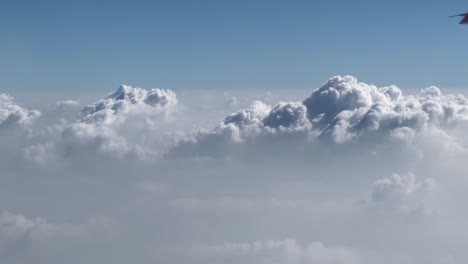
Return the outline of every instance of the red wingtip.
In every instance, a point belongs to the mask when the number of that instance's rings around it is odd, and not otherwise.
[[[468,14],[465,14],[461,22],[459,23],[462,24],[468,24]]]

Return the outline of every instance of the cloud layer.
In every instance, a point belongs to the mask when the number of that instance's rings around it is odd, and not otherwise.
[[[124,85],[101,99],[65,98],[59,102],[44,102],[33,107],[20,105],[10,95],[0,94],[0,262],[9,264],[24,263],[188,263],[343,264],[360,263],[460,263],[468,257],[464,249],[468,234],[463,228],[466,214],[459,203],[466,198],[467,145],[465,134],[468,122],[468,100],[463,96],[431,86],[413,94],[393,86],[380,87],[360,82],[353,76],[335,76],[316,89],[298,94],[294,100],[280,100],[293,96],[267,94],[196,92],[135,88]]]

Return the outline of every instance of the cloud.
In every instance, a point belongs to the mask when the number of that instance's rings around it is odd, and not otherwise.
[[[226,117],[223,123],[225,125],[233,124],[237,127],[243,128],[253,126],[259,126],[262,124],[262,120],[266,117],[271,110],[271,107],[267,105],[260,101],[255,101],[252,105],[245,109],[238,112],[239,113],[232,114]]]
[[[70,240],[81,239],[90,234],[91,229],[91,225],[87,226],[76,226],[68,224],[53,224],[44,219],[39,218],[35,219],[30,219],[20,214],[14,214],[4,210],[0,215],[0,259],[7,260],[15,257],[24,255],[29,250],[33,247],[39,246],[43,243],[47,243],[51,241],[64,240]]]
[[[405,96],[397,86],[378,87],[360,82],[355,78],[350,76],[342,77],[338,76],[332,78],[321,87],[313,92],[311,96],[303,102],[308,110],[308,116],[314,127],[322,130],[321,135],[330,136],[337,144],[377,135],[387,135],[393,132],[404,129],[416,132],[429,128],[444,129],[444,125],[453,124],[466,121],[468,116],[468,102],[464,96],[443,95],[437,87],[430,87],[422,90],[419,95],[411,95]]]
[[[65,101],[61,101],[57,102],[57,107],[64,110],[68,108],[71,108],[80,106],[82,104],[78,101],[72,100],[63,100]]]
[[[425,213],[429,212],[430,208],[427,203],[427,199],[436,189],[437,185],[435,180],[430,178],[425,179],[422,181],[417,181],[415,174],[409,174],[402,176],[398,174],[393,174],[392,176],[376,181],[373,185],[371,200],[375,205],[405,213],[420,212]]]
[[[342,247],[326,247],[323,243],[317,242],[313,242],[304,246],[293,239],[286,239],[282,240],[261,240],[248,243],[228,243],[221,245],[209,246],[198,248],[198,255],[204,255],[209,259],[207,263],[234,263],[257,264],[259,263],[270,264],[350,264],[359,263],[359,255],[355,250]]]
[[[28,125],[36,118],[41,115],[38,110],[29,110],[18,105],[13,102],[13,97],[7,94],[0,94],[0,128],[5,127],[20,126],[24,126]]]
[[[238,100],[237,97],[233,96],[225,100],[224,105],[227,107],[233,107],[237,105],[238,104]]]
[[[179,98],[170,90],[123,87],[97,101],[85,99],[47,102],[47,97],[33,106],[19,106],[8,95],[2,102],[2,122],[11,118],[14,129],[0,129],[0,254],[0,262],[11,263],[204,263],[285,263],[289,264],[392,263],[459,263],[468,257],[464,249],[468,234],[462,227],[467,216],[458,204],[466,199],[467,119],[467,101],[464,96],[451,94],[435,87],[425,88],[415,94],[407,94],[395,86],[380,87],[363,83],[350,76],[332,78],[315,91],[275,91],[275,96],[265,100],[263,91],[236,91],[236,100],[230,100],[224,91],[182,91]],[[93,216],[103,214],[109,218],[93,220]]]
[[[353,76],[337,76],[330,79],[307,98],[301,102],[281,102],[274,106],[267,105],[260,101],[256,101],[249,107],[236,113],[229,115],[211,131],[201,131],[182,140],[179,152],[194,152],[193,148],[214,149],[217,144],[222,148],[224,144],[236,143],[249,145],[267,138],[273,139],[269,144],[277,144],[285,135],[291,142],[293,137],[302,137],[302,144],[319,141],[323,142],[328,141],[336,145],[355,144],[360,142],[364,144],[381,141],[399,141],[403,143],[412,141],[418,136],[429,131],[439,131],[447,134],[454,128],[466,126],[468,119],[468,101],[463,95],[445,95],[436,87],[424,88],[418,95],[404,95],[397,86],[379,87],[360,82]],[[194,151],[199,153],[204,151]]]
[[[466,126],[468,118],[468,102],[463,95],[445,95],[436,87],[424,88],[418,95],[406,95],[396,86],[379,87],[360,82],[353,76],[337,76],[330,79],[303,101],[281,102],[271,106],[260,101],[254,101],[249,107],[227,116],[212,129],[202,128],[193,133],[167,130],[169,115],[173,113],[178,102],[175,93],[169,90],[157,89],[149,90],[122,85],[118,90],[104,98],[82,108],[77,119],[69,121],[65,120],[61,123],[60,136],[46,142],[32,144],[24,149],[24,156],[38,163],[42,163],[54,156],[82,155],[87,156],[91,153],[118,158],[154,159],[163,155],[167,157],[214,157],[219,158],[255,155],[260,156],[260,152],[287,155],[282,149],[288,149],[290,155],[314,155],[318,153],[312,150],[324,146],[344,149],[352,144],[362,147],[370,144],[376,146],[380,141],[387,145],[415,146],[411,141],[420,141],[427,134],[443,134],[451,141],[450,145],[462,149],[464,143],[454,138],[456,130]],[[76,107],[78,102],[69,100],[58,105]],[[54,149],[46,156],[37,157],[46,149]],[[173,123],[181,127],[181,122],[174,118]]]
[[[55,119],[57,129],[53,131],[46,131],[49,135],[48,141],[33,144],[23,149],[23,156],[39,164],[45,164],[47,161],[68,156],[85,157],[96,154],[104,157],[142,159],[158,151],[144,147],[145,143],[143,140],[158,130],[157,122],[161,123],[174,109],[177,104],[177,98],[175,93],[169,90],[159,89],[153,89],[149,90],[122,85],[118,90],[104,98],[86,106],[79,111],[75,118],[70,120],[70,116],[66,119],[56,119],[81,105],[76,101],[70,100],[59,102],[57,108],[58,114],[52,113],[50,117]],[[146,137],[136,137],[139,133],[147,135]]]
[[[134,88],[123,84],[116,92],[110,94],[105,98],[83,108],[81,112],[83,116],[80,122],[91,123],[109,124],[118,120],[127,118],[126,114],[134,113],[139,114],[143,111],[148,114],[153,113],[159,113],[168,111],[177,105],[177,98],[175,93],[169,90],[157,89],[148,90],[140,88]]]

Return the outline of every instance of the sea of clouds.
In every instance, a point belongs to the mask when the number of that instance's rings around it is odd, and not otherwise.
[[[353,76],[335,76],[316,89],[278,99],[271,93],[260,94],[205,91],[177,94],[172,90],[136,88],[124,85],[108,95],[89,102],[67,99],[57,102],[44,101],[34,107],[19,103],[10,94],[0,94],[0,263],[180,263],[285,264],[462,263],[468,256],[464,247],[468,237],[464,224],[467,216],[463,204],[468,186],[468,140],[465,133],[468,128],[468,99],[462,95],[432,87],[424,88],[415,93],[405,93],[395,85],[380,87],[360,82]]]

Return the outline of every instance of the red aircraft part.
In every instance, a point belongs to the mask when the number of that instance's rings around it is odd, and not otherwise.
[[[468,13],[466,14],[464,14],[463,18],[460,23],[461,24],[468,24]]]

